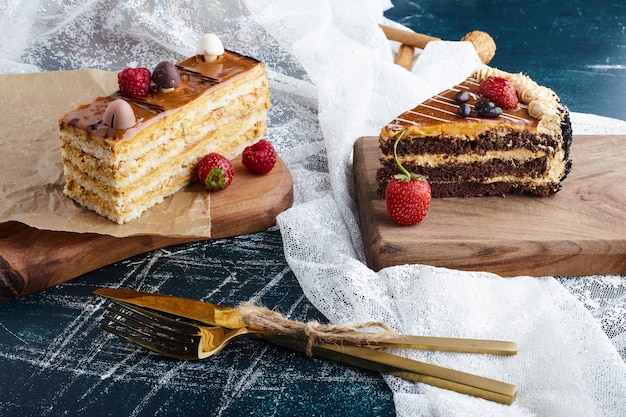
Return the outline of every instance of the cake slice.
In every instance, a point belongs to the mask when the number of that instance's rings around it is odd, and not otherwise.
[[[399,172],[394,160],[394,143],[399,132],[405,132],[397,146],[399,161],[409,171],[426,176],[431,185],[433,197],[459,197],[497,195],[520,193],[544,196],[558,192],[571,167],[569,156],[572,134],[569,112],[552,90],[538,85],[527,76],[489,68],[477,71],[461,83],[432,97],[416,107],[400,115],[383,127],[380,133],[381,166],[376,175],[379,194],[383,197],[388,180]],[[514,108],[500,107],[479,94],[481,83],[490,78],[496,78],[514,87]]]
[[[131,92],[118,91],[106,97],[100,97],[67,113],[59,121],[63,165],[66,178],[64,193],[81,205],[119,224],[138,218],[143,212],[192,182],[197,162],[207,153],[217,152],[232,160],[267,132],[267,112],[270,105],[269,82],[265,65],[256,60],[222,48],[212,57],[203,52],[174,65],[165,61],[154,68],[150,90],[141,97],[133,95],[137,82],[126,81]]]

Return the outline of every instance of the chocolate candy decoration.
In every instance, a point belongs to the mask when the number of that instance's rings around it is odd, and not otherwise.
[[[163,92],[169,92],[179,85],[181,81],[181,77],[180,73],[176,67],[172,62],[166,61],[161,61],[155,68],[152,74],[152,79],[156,86],[160,88]]]

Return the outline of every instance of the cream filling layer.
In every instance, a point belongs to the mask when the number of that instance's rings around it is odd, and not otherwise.
[[[202,127],[195,136],[187,136],[172,130],[163,132],[163,136],[170,145],[152,149],[150,152],[130,155],[128,159],[115,165],[108,165],[89,154],[82,151],[79,147],[65,143],[61,146],[63,162],[78,166],[80,170],[87,173],[101,182],[117,189],[122,189],[150,174],[152,170],[171,165],[185,154],[185,160],[179,163],[183,166],[193,164],[204,155],[210,152],[219,152],[231,160],[239,155],[243,150],[238,141],[239,136],[258,125],[259,137],[266,132],[266,110],[263,108],[255,113],[249,114],[247,118],[230,117],[224,120],[212,120],[202,126],[198,123],[197,127]]]
[[[503,137],[511,133],[526,130],[516,126],[504,123],[496,125],[492,124],[482,123],[480,119],[476,119],[465,122],[451,123],[444,123],[429,125],[417,125],[408,120],[409,125],[403,125],[391,123],[385,126],[382,130],[379,138],[384,141],[389,140],[394,140],[399,131],[406,129],[405,138],[417,137],[444,137],[448,136],[453,137],[457,140],[461,140],[470,141],[475,140],[482,134],[489,132],[493,132],[497,133],[499,137]]]
[[[520,176],[514,173],[505,175],[494,176],[478,182],[484,183],[511,182],[522,184],[535,184],[539,185],[556,183],[560,181],[566,170],[567,164],[564,158],[565,151],[559,148],[551,157],[549,153],[541,152],[534,153],[526,150],[487,152],[483,155],[477,154],[467,154],[455,156],[445,154],[400,156],[398,158],[401,164],[414,164],[425,167],[434,168],[451,164],[484,163],[496,158],[505,161],[518,161],[520,165],[525,162],[535,159],[548,157],[548,164],[546,172],[541,177],[531,178],[524,176]],[[386,162],[393,160],[393,156],[385,155],[380,158]]]
[[[181,188],[188,184],[193,178],[195,171],[195,164],[205,154],[212,151],[217,151],[222,153],[221,149],[227,147],[232,150],[234,145],[237,151],[254,142],[258,136],[260,126],[254,124],[244,127],[245,130],[237,131],[237,141],[230,137],[225,137],[220,141],[214,141],[208,145],[212,148],[208,152],[206,147],[201,144],[194,149],[171,160],[156,169],[154,169],[147,175],[140,177],[135,181],[120,188],[118,184],[110,185],[100,180],[94,173],[84,170],[79,161],[66,161],[65,168],[65,174],[85,187],[98,195],[100,200],[111,205],[111,209],[117,212],[124,212],[129,205],[142,204],[143,199],[146,195],[159,190],[166,194],[171,179],[180,178],[186,179],[181,184]]]
[[[164,178],[159,189],[148,191],[143,195],[141,201],[134,201],[124,205],[114,205],[100,194],[98,189],[90,187],[87,182],[79,182],[73,175],[68,175],[64,190],[64,194],[71,198],[75,201],[100,215],[120,224],[126,223],[139,217],[146,210],[160,203],[167,197],[182,189],[189,181],[185,178]]]
[[[523,162],[548,156],[550,153],[542,151],[538,152],[533,152],[526,149],[516,149],[508,151],[488,151],[483,154],[474,153],[470,154],[453,155],[445,154],[407,155],[398,156],[399,161],[403,164],[410,163],[425,167],[434,167],[453,164],[483,163],[495,159],[499,159],[507,161],[518,161]],[[394,159],[392,155],[384,155],[381,159],[389,161]]]

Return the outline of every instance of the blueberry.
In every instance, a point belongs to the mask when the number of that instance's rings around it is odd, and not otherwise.
[[[497,107],[493,106],[495,107],[490,107],[482,109],[483,110],[478,111],[479,116],[487,118],[496,118],[502,114],[502,109],[499,107]]]
[[[471,96],[469,92],[467,91],[459,91],[455,94],[454,98],[456,102],[461,104],[466,103],[470,100]]]
[[[475,109],[479,112],[492,108],[496,107],[494,103],[490,101],[484,100],[483,101],[477,102],[475,105]]]
[[[466,103],[459,106],[459,107],[457,111],[457,115],[464,118],[466,117],[470,117],[471,113],[472,110],[470,105]]]

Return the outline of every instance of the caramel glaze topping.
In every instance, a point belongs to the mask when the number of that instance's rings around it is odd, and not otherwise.
[[[413,109],[403,113],[387,125],[383,130],[383,136],[393,136],[399,131],[405,128],[430,131],[430,126],[439,125],[438,129],[443,131],[438,133],[448,132],[453,133],[474,133],[472,127],[483,131],[487,126],[504,125],[511,126],[512,128],[532,130],[536,128],[538,121],[529,115],[527,105],[520,103],[517,109],[510,110],[504,109],[502,114],[496,118],[479,118],[473,114],[472,117],[462,118],[456,114],[460,104],[454,100],[455,94],[461,90],[470,92],[471,98],[469,103],[473,108],[475,103],[481,100],[476,92],[480,84],[476,79],[468,78],[464,82],[438,94],[427,100]]]
[[[121,140],[133,137],[137,131],[147,124],[154,122],[175,110],[181,108],[194,99],[215,89],[217,85],[234,81],[254,67],[262,64],[256,59],[244,56],[232,51],[226,51],[216,62],[204,63],[202,56],[195,56],[180,62],[177,66],[181,75],[181,82],[172,93],[159,92],[159,88],[153,85],[146,96],[141,98],[122,96],[118,90],[109,96],[96,98],[92,103],[84,105],[78,107],[61,118],[60,123],[65,123],[86,131],[93,137],[108,140]],[[103,115],[108,105],[116,99],[124,99],[130,104],[135,113],[138,124],[128,129],[115,129],[103,123]]]

